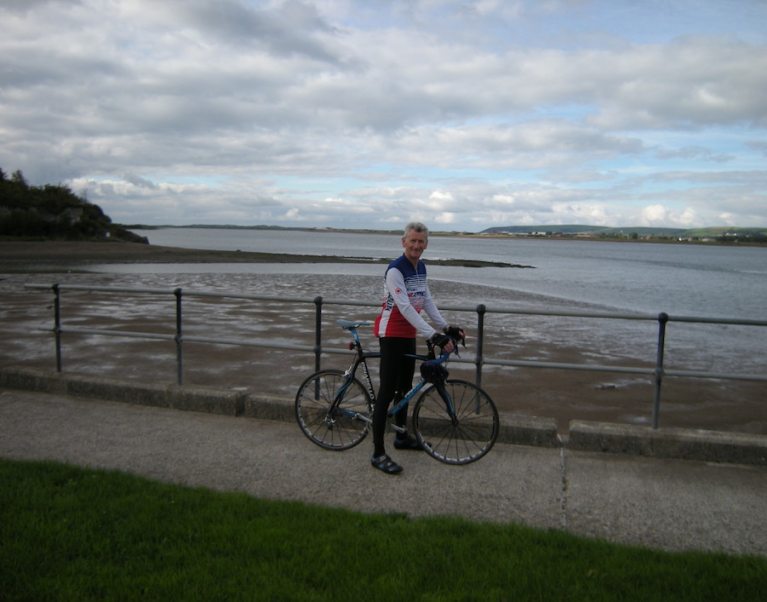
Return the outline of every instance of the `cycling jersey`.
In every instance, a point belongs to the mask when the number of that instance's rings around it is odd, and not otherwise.
[[[416,268],[404,254],[389,264],[385,275],[384,298],[381,312],[375,321],[374,334],[378,337],[390,337],[415,338],[417,334],[429,339],[437,331],[420,316],[420,311],[425,311],[430,320],[440,328],[445,328],[449,325],[442,316],[433,301],[427,284],[425,263],[419,260]]]

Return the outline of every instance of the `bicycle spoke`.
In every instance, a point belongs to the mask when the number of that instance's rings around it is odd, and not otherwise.
[[[480,459],[491,449],[497,437],[499,425],[499,420],[496,408],[490,397],[482,390],[468,381],[453,380],[445,382],[445,390],[452,400],[456,421],[449,415],[446,402],[439,393],[437,387],[433,387],[424,392],[418,400],[414,409],[414,423],[417,434],[425,444],[426,451],[436,459],[451,464],[466,464]]]
[[[356,416],[368,417],[372,411],[371,402],[367,393],[359,381],[354,379],[346,383],[346,375],[338,370],[323,370],[309,377],[300,387],[295,400],[295,412],[297,421],[302,431],[311,441],[326,449],[341,450],[348,449],[356,445],[368,434],[368,422]],[[336,396],[342,393],[340,401],[336,401]]]

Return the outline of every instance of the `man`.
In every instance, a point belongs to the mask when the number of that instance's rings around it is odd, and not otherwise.
[[[401,397],[411,389],[415,366],[415,359],[406,355],[416,353],[416,336],[422,336],[450,353],[453,349],[453,341],[428,324],[419,313],[423,312],[443,332],[450,328],[433,301],[427,284],[426,267],[421,257],[428,245],[428,229],[423,223],[411,222],[405,228],[402,238],[403,255],[389,263],[385,274],[384,299],[381,312],[375,321],[374,333],[379,339],[382,356],[380,366],[380,386],[374,410],[373,423],[374,450],[370,464],[388,474],[396,474],[402,472],[402,467],[391,459],[386,452],[384,442],[388,408],[398,392]],[[395,448],[403,450],[417,450],[422,448],[415,437],[406,433],[397,433],[394,443]],[[395,414],[395,423],[399,426],[407,426],[407,408]]]

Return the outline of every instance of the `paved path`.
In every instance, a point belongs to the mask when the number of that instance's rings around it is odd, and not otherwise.
[[[324,451],[307,440],[293,423],[232,417],[5,389],[0,393],[0,457],[19,459],[51,459],[85,466],[116,469],[178,484],[242,491],[263,498],[296,500],[366,512],[402,512],[413,516],[443,514],[458,515],[481,521],[521,523],[540,528],[563,529],[577,534],[665,549],[698,549],[767,556],[767,471],[765,467],[669,460],[498,444],[487,457],[467,467],[444,466],[421,452],[390,452],[406,469],[394,478],[374,470],[369,464],[370,442],[343,453]]]

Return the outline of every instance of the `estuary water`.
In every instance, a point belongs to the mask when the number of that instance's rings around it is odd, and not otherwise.
[[[504,238],[449,237],[431,236],[424,259],[464,259],[521,264],[530,268],[470,268],[435,266],[429,268],[430,278],[516,291],[624,311],[746,319],[767,320],[767,247],[714,246]],[[399,236],[394,234],[367,234],[313,231],[251,230],[163,228],[155,230],[135,230],[153,244],[190,248],[374,258],[393,258],[401,252]],[[292,266],[297,271],[380,275],[384,269],[381,265],[313,264],[309,266]],[[230,264],[226,271],[269,272],[274,268],[260,264]],[[202,265],[190,266],[186,270],[218,270],[222,268]],[[150,265],[125,269],[159,269]]]

